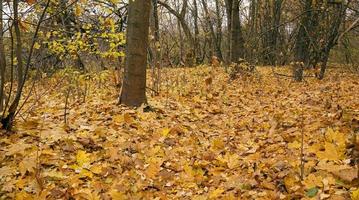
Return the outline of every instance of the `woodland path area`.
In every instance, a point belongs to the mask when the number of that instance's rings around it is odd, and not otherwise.
[[[159,96],[149,97],[149,107],[141,107],[135,110],[117,105],[118,89],[111,84],[111,73],[103,75],[101,79],[87,80],[88,94],[84,102],[69,98],[67,116],[67,125],[64,125],[64,97],[56,91],[61,91],[60,76],[45,79],[36,89],[37,99],[29,99],[37,109],[27,111],[26,121],[19,119],[15,127],[15,134],[0,133],[0,199],[199,199],[359,199],[358,180],[358,168],[352,165],[359,156],[352,133],[359,119],[359,80],[357,75],[331,70],[323,81],[308,77],[305,82],[297,83],[273,75],[270,68],[258,68],[256,75],[239,77],[231,82],[224,69],[201,66],[194,68],[165,69],[163,85]]]

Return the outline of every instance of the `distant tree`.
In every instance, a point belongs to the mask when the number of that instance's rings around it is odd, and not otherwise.
[[[147,57],[147,53],[149,30],[151,5],[151,1],[147,0],[136,0],[134,1],[130,0],[129,5],[128,21],[127,34],[126,61],[124,74],[123,87],[120,96],[120,103],[129,106],[139,106],[147,101],[146,96],[146,75]]]
[[[346,9],[349,3],[344,3],[344,1],[319,1],[305,0],[303,7],[303,14],[301,18],[301,22],[299,24],[294,51],[294,59],[295,63],[293,69],[293,74],[294,80],[299,81],[303,80],[303,70],[306,68],[314,68],[320,65],[320,72],[316,75],[318,79],[323,79],[326,70],[330,52],[334,46],[336,46],[340,33],[340,28],[345,17]]]
[[[230,36],[228,42],[229,40],[229,57],[231,62],[238,62],[239,57],[240,58],[244,58],[245,47],[244,46],[244,41],[241,22],[240,17],[240,5],[242,1],[243,0],[226,0],[225,3],[226,3],[226,7],[228,24],[228,29]]]
[[[294,51],[294,59],[296,63],[293,66],[293,74],[294,80],[298,81],[302,81],[303,77],[303,75],[304,65],[308,65],[310,53],[309,49],[310,41],[310,37],[309,33],[311,33],[314,28],[313,23],[315,23],[311,16],[312,16],[312,8],[313,10],[312,0],[306,0],[303,7],[303,11],[304,13],[301,19],[301,20],[296,38],[295,46]]]

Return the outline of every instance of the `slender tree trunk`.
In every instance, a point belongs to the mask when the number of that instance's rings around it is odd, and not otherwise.
[[[184,57],[184,41],[182,31],[181,24],[179,20],[177,22],[177,26],[179,34],[179,49],[180,47],[179,52],[179,64],[183,63]]]
[[[271,41],[271,48],[272,58],[271,65],[275,65],[279,62],[277,62],[278,58],[278,45],[279,31],[280,19],[281,21],[282,6],[283,0],[276,0],[274,1],[273,12],[272,28]]]
[[[153,74],[154,82],[153,89],[157,92],[159,92],[160,86],[159,88],[160,82],[160,72],[161,68],[160,59],[161,61],[160,54],[160,35],[159,26],[158,9],[158,5],[157,0],[152,0],[152,4],[153,10],[152,9],[153,17],[153,23],[152,28],[153,26],[154,42],[154,47],[155,51],[154,55]]]
[[[14,101],[12,103],[9,108],[8,115],[4,118],[2,120],[2,124],[5,129],[9,130],[12,128],[12,124],[14,119],[17,107],[18,107],[21,96],[21,92],[24,79],[23,72],[23,63],[22,48],[22,44],[20,26],[19,24],[20,22],[18,10],[18,1],[20,0],[14,0],[13,3],[14,23],[14,27],[16,40],[16,44],[15,51],[17,62],[17,79],[18,81],[17,90]]]
[[[233,0],[225,0],[226,7],[227,21],[227,52],[226,50],[227,63],[228,65],[231,61],[231,43],[232,25],[232,10]]]
[[[206,1],[207,0],[202,0],[202,4],[205,12],[206,18],[206,20],[208,24],[208,26],[212,40],[213,47],[216,53],[216,57],[220,59],[220,60],[224,59],[222,57],[221,47],[219,45],[221,44],[218,41],[217,35],[216,34],[214,30],[214,26],[211,18],[210,17],[209,11],[208,8]]]
[[[335,13],[333,17],[334,21],[330,27],[330,34],[327,42],[325,46],[322,50],[321,53],[322,53],[321,58],[321,66],[320,71],[317,78],[319,79],[323,79],[325,74],[329,57],[331,49],[336,45],[339,37],[339,30],[344,18],[346,9],[343,2],[338,5],[339,7],[334,11]]]
[[[4,46],[3,36],[3,15],[1,12],[0,17],[0,113],[3,111],[4,107],[4,100],[6,97],[4,93],[5,78],[6,66],[6,62]],[[0,0],[0,11],[3,11],[3,0]],[[1,115],[0,117],[2,117]]]
[[[223,39],[222,32],[222,18],[221,13],[220,4],[219,0],[215,0],[216,4],[216,32],[217,38],[216,42],[217,42],[216,46],[218,47],[218,54],[219,54],[218,58],[222,61],[224,61],[222,50],[222,37]]]
[[[27,58],[25,68],[23,66],[22,48],[22,44],[20,26],[20,20],[18,10],[18,6],[19,0],[13,0],[13,11],[14,15],[13,19],[14,23],[13,24],[15,31],[16,41],[16,45],[15,52],[17,60],[17,75],[18,83],[15,98],[11,104],[9,108],[7,116],[1,120],[3,127],[8,130],[12,129],[13,121],[16,115],[21,109],[23,105],[22,104],[18,110],[18,108],[22,93],[27,77],[29,70],[31,62],[32,55],[34,50],[34,46],[38,35],[41,23],[42,23],[48,7],[49,7],[51,0],[48,0],[44,9],[40,17],[35,30],[31,43],[28,57]],[[10,90],[11,94],[12,87],[11,85]],[[11,29],[10,31],[11,37],[12,37]],[[11,65],[13,68],[13,60]],[[13,75],[11,71],[11,76]],[[9,98],[11,96],[9,93]],[[12,77],[11,78],[12,83]]]
[[[198,18],[198,9],[197,0],[193,0],[194,9],[193,9],[194,27],[194,40],[195,46],[198,48],[194,48],[194,53],[196,57],[195,60],[196,60],[196,64],[199,64],[201,59],[199,56],[200,54],[200,50],[199,33]]]
[[[257,31],[257,21],[258,16],[257,9],[257,2],[256,0],[252,0],[250,1],[249,12],[249,34],[248,34],[250,37],[248,39],[251,46],[248,50],[248,59],[253,62],[254,61],[258,59],[258,56],[256,56],[257,42],[256,43],[257,33],[260,31]]]
[[[130,0],[128,18],[127,37],[126,58],[126,62],[124,75],[123,86],[120,97],[120,103],[129,106],[139,106],[142,104],[147,102],[146,95],[146,77],[147,55],[148,40],[149,30],[149,24],[151,5],[151,1],[147,0],[138,0],[132,1]]]

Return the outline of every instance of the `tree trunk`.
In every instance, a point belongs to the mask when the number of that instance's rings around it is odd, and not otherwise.
[[[232,10],[233,0],[225,0],[226,9],[227,19],[227,49],[226,56],[227,58],[226,61],[228,65],[231,61],[231,42],[232,24]]]
[[[177,25],[179,36],[179,63],[177,64],[182,65],[180,64],[184,63],[184,43],[182,31],[180,22],[181,21],[177,20]]]
[[[189,43],[190,49],[190,54],[194,54],[194,49],[198,47],[195,46],[195,41],[193,36],[191,32],[190,26],[187,23],[185,18],[186,16],[188,5],[188,0],[182,0],[182,7],[180,13],[175,10],[168,5],[168,4],[161,1],[158,1],[158,4],[164,7],[178,19],[180,24],[182,27],[184,33]],[[196,57],[195,55],[193,56]]]
[[[329,28],[330,32],[328,40],[324,48],[322,49],[321,54],[321,66],[320,71],[317,77],[319,80],[323,79],[325,74],[330,53],[331,49],[336,45],[339,37],[339,29],[342,23],[346,10],[343,2],[338,5],[338,8],[333,12],[335,13],[333,17],[334,18],[334,22],[333,22],[331,27]]]
[[[194,48],[194,55],[196,56],[195,60],[196,64],[199,64],[201,59],[200,56],[200,44],[199,37],[200,31],[199,33],[198,18],[198,9],[197,0],[193,0],[193,4],[194,8],[193,9],[194,27],[194,40],[195,46],[198,48]]]
[[[160,42],[160,33],[159,26],[158,9],[158,5],[157,0],[152,0],[152,4],[153,8],[152,12],[153,16],[152,15],[153,22],[152,26],[154,37],[154,59],[152,72],[153,84],[153,88],[158,94],[160,87],[160,68],[161,70],[160,62],[161,58],[160,57],[160,47],[161,49]]]
[[[239,10],[240,0],[233,0],[232,7],[232,17],[231,21],[232,26],[231,31],[231,51],[230,58],[231,62],[238,62],[239,58],[244,58],[244,41],[242,31],[240,18],[239,14]]]
[[[282,0],[275,0],[271,2],[266,2],[267,4],[265,8],[265,14],[264,19],[265,27],[264,32],[266,33],[263,41],[265,50],[264,53],[264,64],[269,65],[275,65],[276,63],[278,53],[277,52],[277,42],[279,34],[279,27],[281,14]]]
[[[142,104],[147,102],[146,95],[146,77],[147,55],[148,40],[149,28],[149,24],[151,5],[151,1],[145,0],[138,0],[134,1],[130,1],[129,6],[128,20],[127,35],[126,58],[125,70],[124,75],[123,86],[120,97],[120,103],[129,106],[139,106]]]
[[[6,63],[5,52],[4,48],[3,35],[3,14],[0,14],[0,112],[2,112],[4,108],[4,99],[6,98],[4,92],[5,79]],[[0,9],[2,12],[3,8],[3,0],[0,0]]]
[[[220,44],[220,42],[218,42],[218,38],[214,30],[214,27],[212,19],[210,18],[210,14],[208,8],[206,0],[202,0],[202,4],[204,9],[205,14],[207,23],[208,23],[208,27],[210,32],[211,37],[214,50],[215,50],[216,56],[218,58],[221,60],[223,60],[222,55]]]
[[[279,53],[278,51],[278,47],[279,29],[280,23],[282,10],[282,6],[283,0],[276,0],[274,1],[273,14],[272,28],[271,43],[271,51],[273,55],[272,65],[276,65],[277,63],[278,57],[277,57]]]
[[[218,58],[222,61],[224,61],[222,50],[222,31],[222,19],[220,5],[221,7],[219,0],[215,0],[216,4],[216,33],[217,37],[216,40],[217,44],[216,45],[218,49],[217,50]]]
[[[1,121],[4,129],[9,130],[12,128],[13,122],[15,115],[17,107],[18,107],[21,96],[22,88],[24,79],[23,72],[23,63],[22,48],[22,44],[20,26],[19,16],[18,9],[18,1],[20,0],[13,0],[14,25],[16,40],[16,44],[15,51],[17,62],[17,77],[18,81],[17,90],[14,101],[11,104],[8,111],[8,115],[4,118]]]
[[[310,38],[308,34],[308,29],[310,22],[310,13],[312,9],[312,0],[306,0],[305,3],[303,12],[305,12],[302,17],[299,29],[297,34],[296,41],[294,49],[294,59],[296,63],[292,66],[293,68],[293,76],[294,80],[299,82],[303,80],[303,75],[304,65],[306,65],[309,61],[310,52],[309,49]]]

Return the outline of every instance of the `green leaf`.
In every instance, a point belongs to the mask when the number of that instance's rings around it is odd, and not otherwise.
[[[316,196],[318,192],[318,188],[316,187],[312,187],[314,188],[310,188],[306,193],[307,196],[311,198]]]

